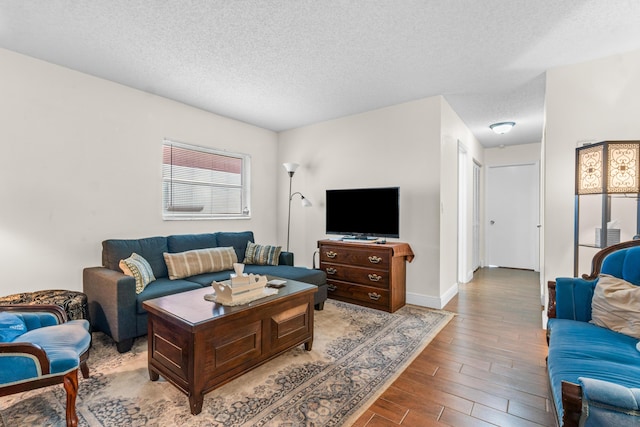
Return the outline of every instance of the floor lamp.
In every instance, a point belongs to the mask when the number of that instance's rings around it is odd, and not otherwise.
[[[298,192],[292,193],[292,179],[294,174],[296,170],[300,165],[296,163],[284,163],[283,165],[289,176],[289,187],[288,210],[287,238],[286,252],[290,251],[289,250],[290,232],[291,210],[291,203],[294,195],[300,195],[301,201],[303,207],[309,207],[313,205],[311,203],[302,193]]]

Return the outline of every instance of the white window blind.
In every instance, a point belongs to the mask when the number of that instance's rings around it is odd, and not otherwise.
[[[163,219],[186,219],[237,218],[248,218],[250,214],[249,203],[248,179],[250,164],[250,156],[243,154],[233,153],[166,140],[163,143]]]

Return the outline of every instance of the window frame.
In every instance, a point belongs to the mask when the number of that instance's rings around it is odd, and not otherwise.
[[[230,219],[251,219],[250,179],[251,157],[249,154],[232,152],[214,148],[185,143],[165,138],[162,142],[161,162],[161,211],[163,220],[195,220]],[[241,160],[241,168],[240,177],[241,181],[239,185],[229,184],[223,184],[216,182],[201,182],[191,185],[207,185],[212,187],[233,188],[240,189],[241,195],[241,211],[230,213],[208,213],[204,214],[191,211],[169,211],[167,208],[167,194],[165,190],[165,183],[171,185],[172,177],[165,177],[165,164],[173,167],[173,163],[165,163],[165,147],[175,147],[193,152],[236,158]],[[182,184],[188,184],[188,180],[180,180]]]

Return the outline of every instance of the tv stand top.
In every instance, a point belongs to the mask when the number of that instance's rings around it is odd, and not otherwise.
[[[346,235],[341,238],[342,241],[346,241],[359,242],[376,241],[379,239],[376,237],[371,236],[351,235]]]

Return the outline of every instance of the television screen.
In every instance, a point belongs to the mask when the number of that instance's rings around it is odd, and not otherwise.
[[[384,188],[341,189],[326,190],[326,234],[342,234],[352,238],[381,237],[399,237],[399,187],[387,187]]]

